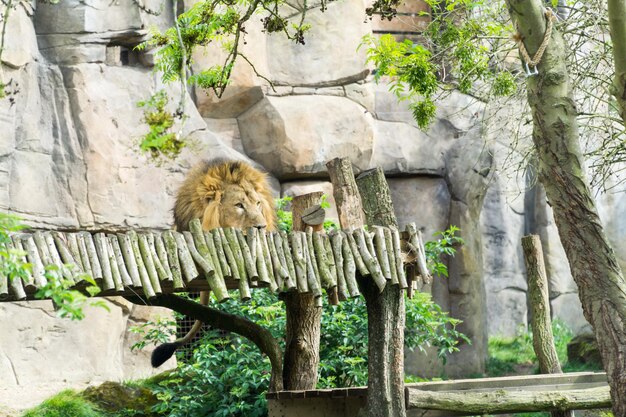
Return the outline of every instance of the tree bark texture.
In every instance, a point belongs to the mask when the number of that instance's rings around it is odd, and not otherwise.
[[[613,54],[615,70],[614,85],[614,89],[613,94],[620,108],[620,114],[625,127],[626,125],[626,0],[608,0],[608,14],[610,31],[613,47]]]
[[[356,182],[360,195],[367,224],[371,226],[375,225],[391,227],[392,226],[397,227],[397,222],[393,207],[389,188],[383,172],[382,168],[378,167],[364,172],[357,177]]]
[[[562,373],[562,371],[556,350],[551,325],[548,284],[541,243],[538,235],[530,235],[522,238],[522,245],[526,267],[528,284],[528,294],[531,313],[531,326],[533,337],[533,347],[540,366],[540,372],[546,374]],[[573,417],[573,411],[552,411],[552,417]]]
[[[344,228],[360,227],[364,225],[363,207],[361,203],[361,198],[354,179],[352,164],[348,158],[336,158],[326,163],[330,177],[334,190],[341,189],[340,193],[333,191],[338,213],[340,225]]]
[[[539,74],[528,78],[528,98],[534,121],[533,139],[539,162],[539,178],[545,189],[548,200],[552,207],[560,238],[566,253],[574,279],[578,287],[585,317],[593,327],[611,389],[615,417],[626,417],[626,282],[601,225],[584,170],[579,143],[573,92],[565,64],[565,46],[560,33],[554,28],[549,45],[538,67]],[[510,15],[522,36],[527,49],[532,56],[538,48],[542,41],[546,27],[543,2],[539,0],[507,0]]]
[[[386,417],[405,416],[404,367],[404,349],[405,307],[404,295],[399,285],[393,285],[389,281],[381,293],[378,286],[370,279],[360,278],[360,287],[367,303],[369,344],[368,357],[369,362],[368,375],[368,409],[376,411],[371,416]],[[389,188],[381,167],[362,173],[356,180],[363,205],[367,225],[397,226],[397,221],[395,216]]]
[[[215,328],[236,333],[252,341],[270,360],[272,371],[272,376],[269,388],[271,392],[279,391],[283,389],[281,377],[283,365],[282,361],[283,355],[279,344],[267,329],[245,318],[201,305],[193,301],[171,294],[163,294],[148,300],[149,305],[166,307],[207,324]],[[145,305],[145,300],[139,297],[124,297],[136,304]]]
[[[387,284],[382,292],[371,278],[359,276],[359,286],[366,301],[368,316],[368,392],[365,412],[368,417],[402,417],[406,415],[404,390],[404,332],[405,310],[404,297],[398,285]],[[363,222],[361,200],[367,208],[367,223],[385,226],[395,226],[396,222],[389,192],[382,170],[364,174],[359,181],[359,187],[353,176],[351,164],[345,159],[333,160],[327,164],[334,190],[335,201],[350,201],[349,205],[337,205],[342,228],[362,226]]]
[[[317,307],[315,297],[312,292],[307,293],[289,292],[284,295],[286,310],[286,341],[283,371],[283,384],[285,390],[301,390],[314,389],[317,382],[317,373],[319,365],[319,350],[321,326],[321,308]],[[322,192],[316,192],[293,198],[292,205],[293,231],[305,231],[306,225],[301,218],[303,213],[307,208],[320,203]]]
[[[533,346],[539,362],[541,373],[550,374],[562,372],[554,343],[554,339],[551,327],[551,323],[548,290],[548,285],[540,238],[536,235],[522,237],[522,245],[526,267],[528,286],[528,294],[531,313],[531,327],[533,335]]]

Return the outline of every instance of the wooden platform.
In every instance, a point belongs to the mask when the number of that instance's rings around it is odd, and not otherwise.
[[[322,290],[326,291],[332,303],[360,295],[356,278],[357,274],[365,279],[372,279],[382,291],[386,285],[396,285],[410,291],[422,275],[430,278],[426,266],[425,253],[420,234],[412,223],[404,233],[396,229],[377,227],[368,230],[361,228],[338,231],[328,234],[308,228],[306,232],[267,232],[253,228],[244,231],[231,228],[219,228],[203,232],[198,219],[190,223],[191,231],[138,232],[131,230],[126,233],[107,233],[39,231],[12,235],[10,242],[0,249],[13,254],[20,263],[29,265],[26,276],[21,279],[12,279],[0,273],[0,301],[8,302],[38,299],[35,294],[52,279],[63,281],[68,288],[84,291],[90,284],[84,276],[93,277],[99,290],[97,296],[138,296],[149,299],[161,294],[210,290],[220,302],[230,297],[228,290],[238,290],[240,300],[250,299],[250,288],[267,287],[274,292],[290,292],[313,293],[321,307]],[[407,276],[406,251],[413,252],[410,272]],[[414,272],[419,269],[426,272],[419,275]]]
[[[442,381],[406,384],[405,389],[405,396],[407,404],[407,416],[414,417],[470,416],[475,415],[541,411],[572,410],[610,408],[611,405],[606,373],[600,372],[580,372],[574,373],[543,375],[534,375]],[[360,408],[364,406],[367,393],[367,386],[350,388],[297,391],[284,391],[267,394],[271,417],[356,417]]]

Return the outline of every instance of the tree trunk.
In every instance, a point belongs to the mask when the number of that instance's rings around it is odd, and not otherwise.
[[[593,327],[611,389],[615,417],[626,417],[626,330],[626,283],[613,251],[608,242],[600,222],[585,174],[580,150],[573,93],[565,63],[565,46],[560,33],[554,28],[549,45],[538,67],[539,74],[528,78],[528,98],[534,121],[533,139],[539,162],[539,178],[545,189],[548,200],[552,207],[560,238],[569,261],[573,277],[578,287],[585,317]],[[522,36],[527,49],[532,57],[541,44],[546,27],[543,3],[539,0],[507,0],[510,15]]]
[[[404,392],[404,334],[405,310],[404,297],[399,287],[388,282],[382,292],[370,277],[359,277],[359,286],[366,301],[368,316],[368,391],[365,412],[368,417],[402,417],[406,416]],[[368,225],[396,226],[396,221],[387,184],[381,169],[366,172],[359,177],[359,188],[354,178],[351,163],[345,158],[332,160],[327,165],[333,185],[335,201],[342,202],[337,204],[342,228],[363,226],[363,207],[367,208],[366,214]]]
[[[626,125],[626,0],[608,0],[608,14],[610,31],[613,47],[613,53],[615,69],[614,88],[613,94],[620,108],[620,114],[625,127]]]
[[[322,310],[316,305],[313,293],[303,294],[296,292],[285,293],[284,299],[286,310],[286,341],[283,371],[283,384],[285,390],[300,390],[315,389],[317,381],[317,373],[319,365],[319,351]],[[322,191],[295,197],[292,204],[293,231],[304,231],[306,225],[302,220],[302,214],[307,208],[320,203]]]
[[[404,389],[404,350],[405,304],[404,295],[399,285],[393,285],[389,281],[382,292],[371,278],[360,278],[359,284],[366,301],[368,314],[368,358],[369,362],[368,373],[368,409],[372,417],[399,417],[406,415]],[[388,186],[382,169],[380,167],[361,174],[356,180],[363,205],[367,225],[392,226],[398,227]]]
[[[536,235],[522,237],[522,244],[526,266],[528,285],[528,294],[531,313],[531,326],[533,337],[533,347],[540,366],[540,372],[546,374],[563,373],[557,354],[551,324],[548,288],[548,284],[540,238]],[[552,411],[552,417],[573,417],[573,411]]]
[[[538,235],[530,235],[522,238],[522,243],[527,273],[529,302],[531,311],[531,327],[533,335],[533,347],[540,365],[540,372],[546,374],[561,373],[562,371],[556,351],[551,325],[548,291],[548,284],[540,241]]]

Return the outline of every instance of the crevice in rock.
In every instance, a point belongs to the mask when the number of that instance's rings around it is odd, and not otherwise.
[[[21,303],[15,303],[15,305],[21,308],[24,308],[32,310],[38,310],[42,312],[48,316],[48,317],[55,318],[56,320],[57,316],[55,314],[51,314],[46,308],[42,307],[38,307],[34,305],[32,305],[36,303],[30,302],[25,302]]]
[[[15,384],[19,386],[21,384],[20,383],[16,369],[13,362],[9,356],[5,353],[4,355],[8,362],[11,368],[13,377]]]
[[[291,84],[283,82],[277,81],[273,81],[274,86],[289,86],[295,88],[299,87],[310,88],[316,88],[329,87],[342,86],[355,83],[358,81],[366,79],[370,72],[368,68],[359,73],[344,77],[332,80],[324,81],[313,83]]]

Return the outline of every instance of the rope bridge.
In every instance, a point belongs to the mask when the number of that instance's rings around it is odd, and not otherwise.
[[[47,270],[54,269],[72,284],[71,288],[81,290],[88,286],[85,275],[93,277],[100,290],[97,296],[131,296],[141,294],[150,299],[160,294],[178,292],[212,291],[220,303],[229,298],[228,289],[237,289],[242,302],[251,298],[250,287],[266,287],[275,292],[314,293],[318,307],[322,305],[322,289],[326,290],[332,303],[360,295],[356,279],[357,273],[364,279],[373,279],[381,293],[387,284],[398,285],[411,295],[413,290],[430,281],[422,236],[414,224],[409,224],[403,233],[395,228],[378,227],[347,229],[330,233],[316,232],[309,226],[305,232],[269,232],[254,228],[247,229],[219,228],[204,232],[197,218],[190,223],[190,230],[181,233],[174,231],[139,233],[133,230],[116,234],[81,232],[71,233],[43,231],[13,234],[5,249],[15,249],[22,253],[21,261],[32,265],[26,277],[10,279],[0,273],[0,301],[34,300],[36,291],[47,284]]]

